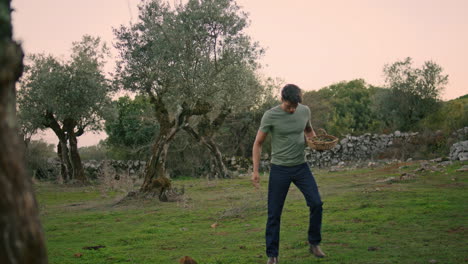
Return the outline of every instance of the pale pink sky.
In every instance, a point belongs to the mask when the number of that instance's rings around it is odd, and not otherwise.
[[[285,82],[298,84],[304,90],[316,90],[340,81],[361,78],[374,85],[383,85],[382,69],[384,65],[409,56],[413,58],[416,66],[420,66],[425,60],[433,60],[444,68],[444,72],[449,75],[449,83],[443,95],[444,100],[452,99],[468,93],[468,71],[466,65],[468,58],[468,1],[464,0],[330,0],[326,1],[308,0],[237,0],[250,15],[251,25],[247,32],[267,50],[262,62],[267,66],[262,70],[266,76],[282,78]],[[65,57],[69,55],[72,41],[77,41],[85,34],[100,36],[110,45],[113,41],[112,28],[137,20],[137,0],[43,0],[39,1],[23,0],[12,0],[15,11],[13,18],[15,39],[22,41],[26,53],[43,52]],[[95,144],[106,135],[87,134],[80,139],[80,146]],[[108,65],[107,70],[111,71],[114,66]]]

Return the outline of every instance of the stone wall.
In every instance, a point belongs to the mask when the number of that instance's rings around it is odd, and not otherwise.
[[[453,138],[457,139],[457,141],[463,141],[468,139],[468,127],[464,127],[464,128],[459,129],[453,132],[452,135]]]
[[[100,161],[92,160],[88,160],[83,162],[83,166],[86,176],[90,179],[96,179],[105,173],[109,175],[114,175],[115,177],[119,177],[124,174],[133,178],[137,178],[142,176],[145,168],[146,162],[144,161],[132,160],[128,161],[114,160],[104,160]],[[55,179],[60,173],[60,161],[56,158],[49,158],[47,161],[47,165],[35,172],[35,176],[40,179]]]
[[[450,150],[450,156],[449,156],[451,160],[457,160],[464,161],[468,160],[468,141],[463,141],[453,144]]]
[[[352,136],[348,135],[339,141],[333,149],[324,151],[318,151],[306,148],[306,159],[310,166],[315,167],[326,167],[339,164],[340,162],[355,161],[361,161],[377,159],[379,154],[385,151],[390,147],[394,146],[395,142],[402,144],[408,143],[414,140],[420,133],[402,133],[399,131],[393,132],[395,133],[381,135],[368,133],[360,136]]]
[[[145,161],[133,160],[126,161],[118,160],[105,160],[101,161],[90,160],[83,162],[85,173],[88,177],[93,179],[104,173],[107,173],[113,175],[118,175],[125,174],[129,176],[140,177],[144,171],[146,163]]]
[[[333,149],[325,151],[317,151],[307,148],[305,154],[306,160],[311,167],[327,167],[339,164],[345,162],[356,162],[371,160],[376,160],[382,158],[382,154],[393,149],[398,152],[400,157],[392,157],[395,158],[401,158],[401,154],[405,154],[409,146],[417,144],[422,136],[419,132],[407,133],[403,133],[399,131],[395,131],[394,133],[381,135],[368,133],[360,136],[347,136],[341,139]],[[468,136],[468,126],[454,132],[451,137],[457,140],[466,140]],[[461,150],[461,146],[457,145],[454,149],[454,153],[457,152],[457,155],[468,155],[468,153],[464,154],[459,154]],[[437,136],[443,133],[438,131],[431,136]],[[406,158],[412,157],[409,152]]]
[[[422,135],[416,132],[412,133],[402,133],[398,131],[390,134],[366,134],[359,136],[347,136],[341,139],[333,149],[325,151],[317,151],[306,148],[305,155],[306,160],[311,167],[328,167],[353,163],[379,160],[383,155],[393,149],[400,154],[410,145],[416,144]],[[127,161],[111,160],[97,161],[92,160],[83,162],[83,164],[87,177],[94,179],[107,172],[112,175],[120,175],[125,174],[132,177],[141,177],[144,171],[146,163],[145,161]],[[451,136],[455,141],[459,141],[451,146],[449,157],[453,160],[468,160],[468,126],[454,132]],[[242,174],[249,173],[252,165],[250,158],[236,157],[224,158],[225,163],[229,170]],[[50,166],[50,174],[55,174],[60,172],[60,165],[57,159],[50,159],[48,162]],[[268,171],[270,166],[268,155],[264,154],[261,160],[260,171]],[[385,157],[391,159],[401,157]],[[433,134],[438,136],[440,131]]]

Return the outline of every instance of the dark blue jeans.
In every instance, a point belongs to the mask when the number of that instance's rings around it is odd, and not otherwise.
[[[308,240],[310,244],[319,244],[321,240],[322,203],[315,180],[307,164],[305,163],[299,165],[290,167],[277,165],[272,164],[270,172],[268,191],[268,216],[266,228],[266,253],[268,257],[277,257],[279,252],[279,246],[280,224],[282,211],[284,204],[291,182],[295,184],[303,194],[305,198],[310,211],[309,227],[308,234]]]

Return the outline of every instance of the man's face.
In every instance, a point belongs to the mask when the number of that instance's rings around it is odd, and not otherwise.
[[[298,105],[298,103],[292,103],[288,101],[283,101],[283,110],[291,114],[293,114],[295,112]]]

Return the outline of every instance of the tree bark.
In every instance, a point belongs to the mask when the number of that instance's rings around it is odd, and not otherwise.
[[[215,172],[215,179],[218,176],[222,178],[230,178],[231,176],[230,172],[229,171],[225,165],[223,160],[223,156],[217,145],[212,139],[211,137],[199,135],[195,130],[188,126],[187,126],[183,129],[196,140],[203,144],[209,150],[214,162]]]
[[[64,126],[67,130],[68,140],[70,146],[69,153],[71,164],[73,179],[80,181],[82,183],[86,183],[87,181],[82,164],[80,156],[78,150],[77,141],[77,137],[74,130],[75,128],[75,122],[70,122],[70,124],[64,124]]]
[[[168,136],[159,134],[160,135],[154,144],[152,150],[152,155],[146,166],[145,171],[145,179],[143,184],[140,189],[140,192],[147,195],[158,196],[159,200],[164,201],[168,201],[167,192],[171,187],[171,182],[167,175],[165,166],[167,158],[167,151],[170,144],[170,140],[167,140]]]
[[[226,166],[225,165],[223,160],[223,156],[221,152],[214,141],[210,138],[207,138],[203,137],[202,139],[202,143],[209,149],[212,156],[214,158],[216,171],[221,178],[230,178],[231,176]]]
[[[60,174],[61,175],[57,176],[57,183],[62,184],[64,183],[65,178],[67,171],[65,166],[63,162],[62,150],[62,146],[60,142],[57,145],[57,155],[60,161]]]
[[[150,101],[153,105],[157,119],[160,125],[160,132],[152,148],[152,154],[145,168],[145,179],[139,191],[142,195],[158,196],[161,201],[168,201],[168,192],[171,188],[171,182],[166,172],[166,166],[167,154],[170,143],[178,132],[188,123],[188,120],[191,116],[205,114],[209,109],[206,104],[197,104],[191,110],[184,102],[179,108],[174,115],[174,119],[170,120],[168,112],[162,100],[162,98],[154,96],[149,90],[148,94],[150,97]]]
[[[160,125],[160,130],[157,138],[152,147],[152,153],[150,158],[146,165],[144,173],[144,181],[139,191],[140,194],[153,196],[158,196],[159,200],[164,201],[168,201],[167,192],[171,187],[171,182],[166,173],[165,168],[165,164],[167,157],[167,150],[172,139],[177,131],[178,122],[171,122],[170,119],[169,114],[161,98],[153,94],[150,89],[146,89],[150,99],[150,101],[154,107],[155,115]]]
[[[69,154],[69,150],[67,146],[67,139],[68,135],[66,134],[64,130],[57,121],[51,112],[46,112],[46,118],[47,122],[44,126],[51,128],[59,139],[58,152],[59,157],[61,164],[61,172],[62,178],[65,182],[71,180],[73,177],[72,171],[73,173],[72,165]]]
[[[66,140],[60,139],[59,142],[58,147],[59,149],[58,154],[61,164],[61,175],[64,182],[70,181],[73,177],[72,172],[72,165],[69,156],[69,150],[67,146]]]
[[[0,263],[5,264],[47,263],[44,236],[42,227],[40,223],[38,209],[31,182],[26,173],[23,154],[24,149],[20,139],[16,123],[15,110],[15,83],[21,75],[23,70],[23,54],[20,46],[12,41],[11,15],[10,0],[0,0],[0,147],[0,192],[2,196],[0,200]]]
[[[71,163],[72,165],[72,172],[73,178],[83,183],[87,183],[87,179],[85,175],[80,156],[78,151],[77,140],[76,136],[74,134],[69,136],[70,149],[69,150]]]

